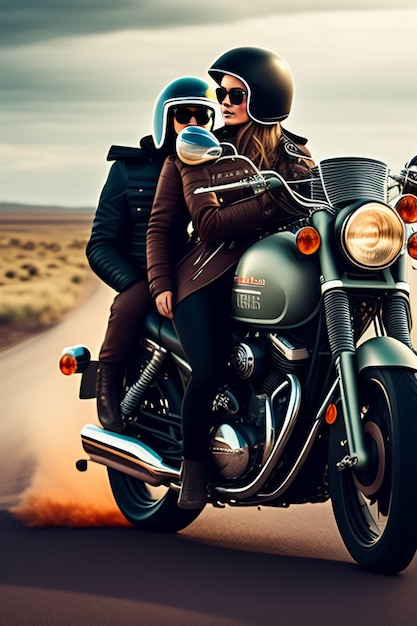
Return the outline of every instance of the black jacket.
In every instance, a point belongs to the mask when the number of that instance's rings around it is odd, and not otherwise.
[[[138,148],[112,146],[107,157],[107,161],[115,161],[111,168],[101,194],[93,222],[91,234],[86,249],[87,258],[92,269],[103,281],[118,292],[124,291],[140,280],[146,279],[146,231],[159,174],[166,154],[156,150],[151,136],[143,137]]]

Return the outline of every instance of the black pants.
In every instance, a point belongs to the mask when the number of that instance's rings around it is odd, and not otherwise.
[[[225,383],[227,362],[230,352],[230,306],[233,271],[229,271],[211,284],[192,294],[179,303],[174,313],[174,324],[192,368],[192,375],[184,396],[182,410],[182,421],[184,448],[184,458],[191,460],[204,461],[207,457],[212,403],[219,387]]]
[[[121,363],[126,364],[137,348],[138,343],[142,330],[145,317],[151,305],[151,298],[149,292],[147,279],[135,284],[125,291],[120,293],[115,297],[110,310],[110,315],[106,332],[99,356],[99,361],[110,364]]]

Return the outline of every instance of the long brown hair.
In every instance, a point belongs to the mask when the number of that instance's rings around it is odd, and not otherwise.
[[[236,146],[238,153],[246,156],[251,159],[258,169],[273,169],[277,159],[277,148],[281,132],[281,128],[279,123],[272,125],[262,125],[252,121],[243,126],[238,132],[236,138]]]

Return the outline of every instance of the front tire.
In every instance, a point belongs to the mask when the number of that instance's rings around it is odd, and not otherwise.
[[[142,530],[169,533],[178,532],[193,522],[203,509],[191,510],[180,509],[177,505],[177,491],[167,487],[154,487],[129,475],[123,473],[112,468],[107,468],[111,489],[116,502],[121,512],[132,525]],[[163,366],[158,378],[146,390],[137,409],[139,425],[142,421],[148,425],[148,430],[143,432],[143,441],[152,436],[152,428],[158,430],[158,419],[164,422],[166,436],[171,431],[171,437],[175,438],[175,433],[180,433],[180,420],[182,393],[182,387],[175,375],[173,368]],[[171,451],[173,457],[168,460],[171,466],[179,468],[181,455]],[[158,445],[158,438],[154,438],[148,442],[159,454]],[[180,450],[181,442],[177,440],[176,445]],[[166,453],[170,452],[168,443]],[[159,441],[163,446],[163,438]]]
[[[329,485],[335,519],[344,543],[354,560],[366,570],[384,574],[395,574],[406,568],[413,558],[417,547],[417,466],[416,461],[417,439],[417,383],[414,373],[401,369],[372,369],[361,372],[359,382],[359,400],[366,447],[370,460],[365,470],[346,469],[339,471],[336,465],[347,453],[346,434],[341,408],[335,424],[331,426],[329,462]]]

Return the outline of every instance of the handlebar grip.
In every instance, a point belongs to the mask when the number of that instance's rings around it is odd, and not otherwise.
[[[280,178],[276,177],[270,177],[265,180],[266,185],[266,189],[271,191],[276,190],[282,189],[284,187],[284,183],[283,182]]]

